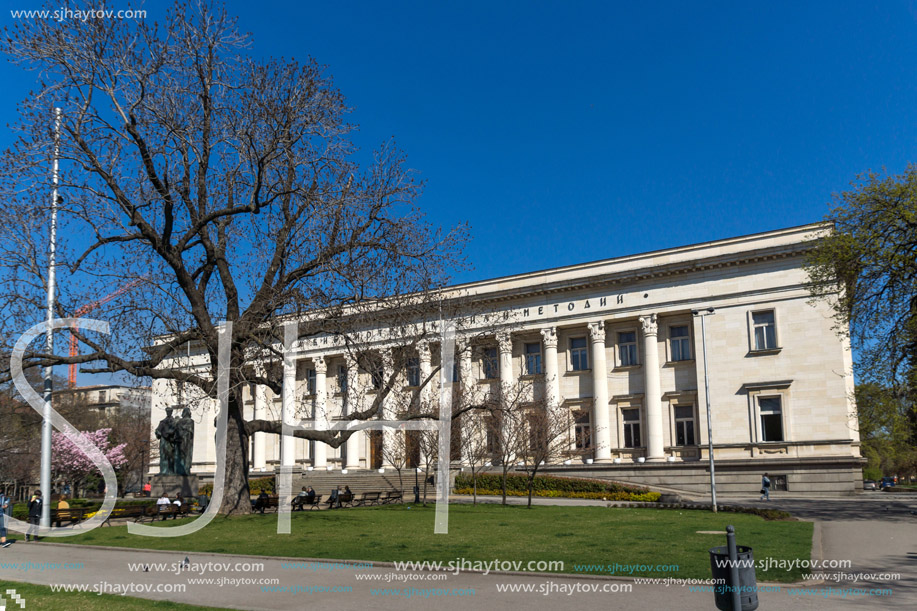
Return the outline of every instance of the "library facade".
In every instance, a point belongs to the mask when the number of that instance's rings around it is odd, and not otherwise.
[[[469,308],[456,332],[455,366],[444,378],[465,397],[491,395],[528,379],[533,394],[555,409],[570,410],[566,452],[544,468],[546,472],[609,479],[698,494],[709,492],[708,442],[712,438],[719,494],[756,494],[762,473],[769,473],[778,493],[817,495],[852,494],[863,487],[849,340],[836,332],[830,304],[809,297],[803,263],[806,254],[830,226],[816,224],[454,286],[444,296],[461,297]],[[373,400],[381,379],[389,379],[395,362],[399,371],[386,402],[415,391],[427,397],[439,397],[439,378],[431,375],[442,362],[440,339],[409,343],[386,329],[366,328],[361,348],[378,354],[378,371],[361,367],[342,344],[331,338],[310,338],[295,343],[295,376],[284,378],[294,389],[285,400],[261,385],[245,388],[245,417],[281,421],[293,406],[297,419],[339,420]],[[252,475],[273,473],[284,463],[295,469],[365,471],[389,467],[385,446],[404,431],[366,431],[355,433],[339,448],[297,438],[284,449],[280,436],[256,432],[249,447]],[[202,400],[193,409],[196,429],[192,472],[206,477],[216,469],[214,404]],[[152,427],[164,417],[166,408],[182,402],[169,380],[154,380]],[[463,465],[462,449],[455,443],[451,458],[455,470]],[[461,437],[461,426],[453,428],[453,437]]]

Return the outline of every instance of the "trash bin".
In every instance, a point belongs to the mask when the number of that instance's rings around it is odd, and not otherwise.
[[[717,583],[714,587],[716,608],[722,611],[733,611],[732,600],[732,594],[733,588],[740,588],[741,611],[752,611],[758,608],[758,600],[756,588],[756,578],[752,548],[747,546],[737,546],[738,584],[733,584],[730,571],[728,546],[720,546],[709,549],[712,577]],[[727,587],[720,585],[724,583]]]

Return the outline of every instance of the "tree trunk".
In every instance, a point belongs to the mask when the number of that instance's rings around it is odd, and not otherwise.
[[[228,414],[227,441],[224,494],[219,512],[226,515],[242,515],[251,513],[250,494],[247,475],[249,471],[248,450],[249,441],[241,409],[241,404],[238,397],[239,393],[231,392],[229,397]]]
[[[504,467],[502,475],[502,505],[506,506],[507,502],[506,500],[507,494],[507,471]]]
[[[474,469],[472,469],[473,485],[473,505],[476,505],[477,501],[477,490],[476,473]]]

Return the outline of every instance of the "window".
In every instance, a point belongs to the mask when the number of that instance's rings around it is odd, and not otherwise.
[[[772,350],[777,348],[775,320],[775,314],[773,310],[752,313],[752,321],[754,341],[754,350]]]
[[[378,390],[382,388],[385,379],[383,365],[381,362],[374,362],[370,373],[373,389]]]
[[[525,374],[528,375],[542,374],[542,351],[540,342],[534,343],[526,343],[524,347],[525,351]]]
[[[407,382],[409,386],[415,387],[420,386],[420,376],[419,359],[415,357],[407,358],[406,364]]]
[[[761,441],[768,442],[779,442],[784,440],[782,421],[782,412],[781,397],[777,396],[772,396],[768,397],[758,397],[758,404],[761,427]]]
[[[571,371],[583,371],[589,369],[588,354],[588,346],[586,337],[570,338],[570,347]]]
[[[624,367],[637,365],[637,354],[636,331],[628,331],[626,332],[618,332],[617,337],[619,366]]]
[[[622,414],[624,425],[624,448],[637,448],[642,447],[640,428],[640,409],[623,409]]]
[[[675,433],[676,442],[675,446],[687,446],[696,444],[695,437],[695,428],[694,405],[676,405],[674,408],[675,424],[676,434]]]
[[[98,392],[98,402],[101,403],[105,403],[107,400],[107,391],[103,390]]]
[[[341,364],[338,368],[337,379],[339,388],[341,393],[347,393],[347,367]]]
[[[316,373],[315,369],[309,369],[306,371],[307,389],[307,395],[316,395]]]
[[[483,352],[482,365],[483,375],[485,379],[495,379],[499,378],[499,371],[498,350],[495,346],[490,348],[485,348]]]
[[[588,450],[591,446],[591,430],[590,413],[586,410],[578,410],[573,412],[574,421],[575,448],[578,450]]]
[[[670,338],[670,350],[671,362],[683,361],[692,359],[690,344],[689,327],[686,325],[680,325],[678,326],[673,326],[669,328]]]

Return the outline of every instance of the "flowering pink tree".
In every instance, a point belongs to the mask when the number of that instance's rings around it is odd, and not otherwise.
[[[100,473],[95,465],[77,446],[61,433],[54,432],[52,436],[52,469],[54,478],[71,483],[75,495],[80,485],[91,473]],[[104,428],[91,432],[85,432],[81,433],[84,439],[99,449],[116,470],[127,462],[125,454],[126,442],[112,447],[109,437],[112,428]]]

